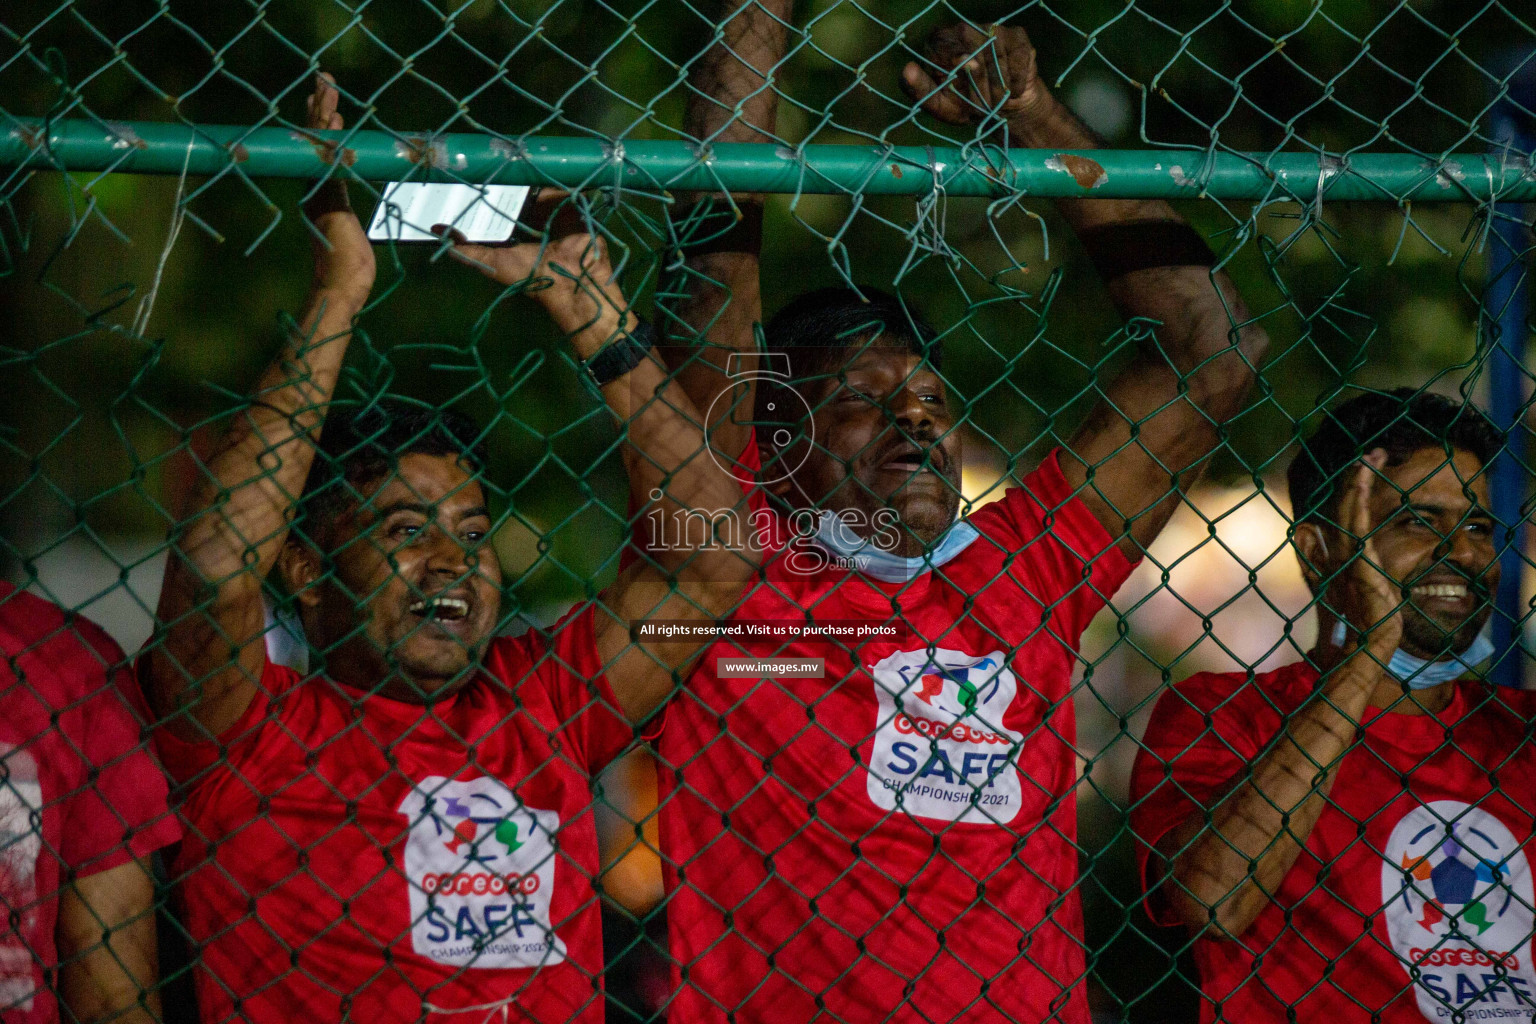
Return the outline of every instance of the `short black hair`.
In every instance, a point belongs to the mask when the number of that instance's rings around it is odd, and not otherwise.
[[[1440,395],[1405,387],[1386,392],[1367,392],[1325,413],[1322,424],[1302,446],[1286,472],[1295,522],[1332,521],[1337,511],[1340,484],[1347,468],[1375,448],[1386,450],[1388,466],[1400,465],[1421,449],[1435,448],[1451,456],[1456,450],[1471,453],[1487,468],[1505,443],[1505,435],[1474,405],[1457,402]]]
[[[763,328],[767,352],[788,355],[792,386],[831,372],[842,350],[878,335],[883,340],[896,342],[925,360],[935,371],[942,368],[942,345],[932,326],[897,296],[874,287],[861,286],[857,289],[845,287],[821,288],[798,296],[777,311]],[[768,413],[768,403],[774,399],[775,387],[758,387],[756,414],[759,421],[777,422],[780,418]],[[795,408],[792,402],[783,407]]]
[[[332,522],[360,500],[364,490],[389,476],[406,454],[451,455],[461,458],[475,475],[483,472],[488,460],[483,432],[471,418],[453,410],[428,407],[386,397],[359,406],[332,408],[327,418],[300,500],[305,532],[312,540],[325,523]]]

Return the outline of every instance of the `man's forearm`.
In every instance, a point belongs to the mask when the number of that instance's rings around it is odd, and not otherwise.
[[[1210,356],[1230,346],[1227,338],[1232,322],[1247,318],[1246,308],[1226,272],[1212,273],[1209,267],[1174,265],[1127,273],[1105,283],[1122,316],[1152,318],[1165,326],[1158,336],[1179,370],[1188,370],[1203,363]],[[1083,150],[1103,148],[1104,141],[1053,95],[1043,91],[1040,102],[1009,120],[1010,146],[1038,149]],[[1185,219],[1166,201],[1158,199],[1085,199],[1063,198],[1055,201],[1058,209],[1079,237],[1098,228],[1141,221],[1162,221],[1183,224]],[[1260,330],[1245,331],[1239,346],[1250,362],[1260,357],[1266,339]],[[1172,327],[1180,321],[1207,321],[1214,318],[1220,322],[1202,325],[1208,329],[1179,331]]]
[[[663,367],[649,360],[638,368],[631,383],[635,397],[654,393],[655,398],[634,411],[628,423],[629,442],[634,454],[630,471],[632,501],[636,508],[646,509],[641,526],[647,557],[664,572],[714,584],[744,582],[753,575],[756,557],[747,528],[746,497],[738,481],[715,460],[706,447],[704,434],[697,424],[698,413],[678,383],[667,381]]]
[[[325,406],[332,396],[351,336],[353,321],[366,303],[367,296],[316,287],[311,291],[282,351],[265,369],[253,389],[257,414],[269,413],[271,420],[295,428],[294,433],[315,433],[324,417]]]
[[[718,39],[703,55],[690,78],[690,93],[685,115],[685,131],[702,142],[774,142],[778,97],[771,73],[784,54],[794,0],[724,0]]]
[[[630,633],[635,623],[652,618],[702,621],[728,614],[754,573],[758,554],[745,535],[745,497],[736,479],[717,464],[706,447],[697,408],[652,353],[625,375],[602,386],[603,399],[626,430],[625,462],[629,475],[632,506],[640,510],[645,557],[630,565],[600,599],[603,610],[594,623],[596,646],[624,715],[638,726],[663,702],[708,641],[701,637],[678,640],[641,640]],[[591,358],[600,343],[636,323],[626,311],[623,321],[609,314],[571,337],[581,358]]]
[[[1210,255],[1198,236],[1179,238],[1191,231],[1173,207],[1161,200],[1058,199],[1057,207],[1100,264],[1122,250],[1139,269],[1098,266],[1112,302],[1122,317],[1153,322],[1152,337],[1143,341],[1137,363],[1111,384],[1112,400],[1100,406],[1083,430],[1098,430],[1108,445],[1072,445],[1078,456],[1099,468],[1096,512],[1132,553],[1140,553],[1166,522],[1179,495],[1186,493],[1218,442],[1220,428],[1244,409],[1269,340],[1265,331],[1249,321],[1249,312],[1228,274],[1209,267]],[[1014,144],[1042,149],[1083,150],[1099,148],[1103,142],[1061,102],[1042,89],[1042,100],[1009,122]],[[1123,224],[1128,238],[1105,238],[1100,232]],[[1079,171],[1096,175],[1095,167],[1078,167]]]
[[[732,384],[726,375],[732,354],[755,349],[754,325],[762,318],[759,251],[762,196],[744,195],[733,197],[742,219],[758,223],[727,225],[722,219],[730,206],[722,196],[716,202],[717,213],[706,233],[730,230],[730,244],[720,251],[687,253],[683,269],[673,281],[671,313],[702,345],[671,360],[677,379],[701,411],[716,410],[711,432],[716,449],[733,458],[740,456],[751,432],[741,423],[751,418],[755,396],[750,385]],[[685,116],[685,130],[702,144],[775,141],[778,94],[772,71],[784,56],[794,0],[724,0],[718,41],[704,53],[690,78],[690,93]],[[733,400],[714,403],[714,398],[727,387],[733,387]]]
[[[197,490],[189,519],[197,516],[177,547],[183,558],[193,563],[209,582],[217,582],[245,569],[262,579],[270,569],[282,545],[294,501],[302,489],[314,457],[315,444],[350,341],[352,320],[362,305],[355,299],[329,292],[312,292],[298,325],[253,388],[250,406],[236,419]]]
[[[139,858],[102,872],[84,876],[60,890],[54,936],[59,957],[58,994],[67,1019],[83,1024],[110,1021],[114,1024],[151,1024],[160,1020],[161,1003],[158,990],[158,962],[152,869],[147,858]]]
[[[1201,815],[1176,832],[1163,851],[1172,859],[1172,873],[1163,890],[1185,924],[1197,930],[1214,924],[1216,937],[1239,937],[1263,909],[1294,864],[1326,804],[1340,762],[1355,741],[1359,723],[1381,673],[1377,658],[1384,662],[1391,653],[1366,650],[1339,667],[1309,703],[1296,713],[1273,748],[1249,769],[1247,779],[1231,791],[1211,813],[1208,825]]]
[[[245,568],[259,580],[270,571],[286,539],[289,519],[312,463],[316,441],[339,376],[356,317],[369,300],[376,272],[372,247],[353,211],[344,179],[336,176],[318,185],[304,205],[314,257],[310,290],[293,330],[255,383],[249,407],[236,419],[195,494],[194,513],[217,510],[197,522],[182,538],[181,551],[209,581],[219,581]],[[337,111],[340,95],[329,75],[321,75],[307,104],[310,128],[339,130],[344,123]]]
[[[628,442],[627,462],[632,498],[635,507],[650,506],[646,524],[657,514],[663,524],[678,524],[694,513],[701,513],[711,528],[729,535],[720,538],[726,547],[739,547],[744,535],[744,495],[737,480],[711,458],[697,408],[684,390],[667,376],[666,370],[654,357],[645,358],[627,374],[603,386],[603,398],[617,419],[625,425]],[[619,331],[620,321],[631,330],[637,321],[626,311],[622,321],[609,315],[572,337],[573,348],[586,360]],[[665,535],[651,539],[652,556],[662,565],[691,562],[690,552],[666,544]],[[705,544],[718,556],[720,546]]]

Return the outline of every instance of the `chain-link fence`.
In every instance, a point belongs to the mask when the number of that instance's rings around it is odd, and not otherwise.
[[[11,1],[0,10],[0,574],[0,771],[0,1019],[615,1021],[1475,1020],[1536,1015],[1536,769],[1526,677],[1530,228],[1536,189],[1536,21],[1519,4],[1422,2],[720,3]],[[422,213],[395,183],[466,186],[468,198]]]

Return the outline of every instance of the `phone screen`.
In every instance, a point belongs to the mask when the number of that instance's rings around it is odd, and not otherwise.
[[[406,182],[394,182],[387,185],[370,223],[367,236],[374,241],[415,242],[437,242],[441,239],[430,230],[434,224],[450,225],[472,243],[503,243],[512,239],[517,217],[531,192],[528,186]]]

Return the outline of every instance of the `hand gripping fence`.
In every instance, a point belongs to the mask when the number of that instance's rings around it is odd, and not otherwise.
[[[1536,1017],[1536,702],[1527,697],[1531,206],[1536,200],[1536,13],[1519,4],[1373,0],[960,3],[290,0],[10,0],[0,23],[0,1020],[174,1021],[1471,1021]],[[512,244],[370,242],[362,235],[389,182],[529,186]]]

